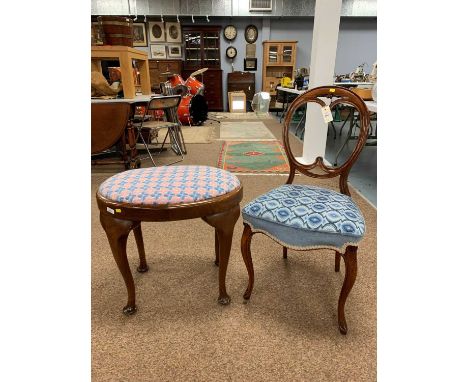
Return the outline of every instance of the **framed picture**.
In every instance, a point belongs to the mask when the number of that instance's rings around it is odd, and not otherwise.
[[[176,22],[166,22],[166,30],[167,42],[175,43],[179,43],[182,42],[181,35],[181,28],[180,23]]]
[[[104,43],[104,38],[102,30],[98,22],[92,22],[91,29],[91,44],[94,45],[103,45]]]
[[[165,36],[164,23],[162,22],[149,22],[149,41],[152,42],[165,42]]]
[[[244,71],[256,71],[257,69],[257,58],[253,57],[246,57],[248,58],[244,58]]]
[[[137,47],[148,46],[146,28],[146,24],[144,23],[135,23],[134,21],[133,26],[133,46]]]
[[[156,59],[165,59],[167,58],[166,53],[166,46],[164,45],[152,45],[150,46],[151,54],[151,58]]]
[[[168,57],[171,58],[182,58],[182,54],[181,47],[180,45],[168,45]]]

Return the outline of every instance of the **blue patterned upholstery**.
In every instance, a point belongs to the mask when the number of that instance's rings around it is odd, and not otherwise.
[[[350,197],[331,190],[307,185],[286,184],[256,198],[246,205],[242,212],[244,222],[250,225],[253,231],[260,231],[264,232],[281,243],[291,248],[304,249],[318,247],[328,247],[339,248],[346,244],[355,244],[360,241],[365,232],[365,222],[360,210]]]

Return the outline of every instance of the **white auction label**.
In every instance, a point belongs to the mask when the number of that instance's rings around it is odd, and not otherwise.
[[[114,210],[108,207],[106,209],[108,210],[106,211],[112,214],[114,214]]]
[[[329,106],[325,106],[321,108],[322,114],[325,122],[327,123],[333,121],[333,119],[330,107]]]

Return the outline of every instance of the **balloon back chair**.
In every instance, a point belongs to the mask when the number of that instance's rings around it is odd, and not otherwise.
[[[341,256],[345,264],[345,276],[338,303],[338,317],[339,329],[342,334],[347,334],[347,325],[344,312],[345,303],[355,281],[357,273],[357,258],[358,244],[365,232],[365,223],[362,213],[351,197],[347,183],[348,176],[352,166],[356,161],[365,144],[369,128],[369,113],[363,100],[356,94],[342,87],[318,87],[305,92],[292,102],[287,113],[283,129],[283,140],[289,163],[290,171],[286,184],[261,195],[246,205],[243,210],[244,229],[241,244],[242,255],[249,275],[248,286],[244,294],[244,299],[250,299],[254,283],[254,271],[250,248],[252,236],[256,233],[263,233],[283,246],[283,258],[287,258],[287,248],[298,250],[329,249],[335,251],[335,271],[339,273]],[[330,99],[330,110],[339,104],[349,105],[358,109],[361,125],[360,134],[353,152],[345,162],[338,167],[331,167],[325,164],[322,157],[317,157],[313,164],[303,164],[296,159],[291,151],[289,139],[289,125],[295,110],[307,103],[317,103],[321,108],[327,105],[323,100]],[[322,179],[339,176],[339,192],[311,185],[292,185],[296,170],[306,176]]]

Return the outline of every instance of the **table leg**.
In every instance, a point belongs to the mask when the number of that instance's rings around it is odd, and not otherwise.
[[[138,268],[137,266],[137,271],[141,273],[143,273],[147,272],[149,268],[146,261],[146,257],[144,247],[143,236],[142,232],[141,223],[140,224],[136,226],[133,230],[137,246],[139,257],[140,262]]]
[[[146,60],[139,60],[135,62],[137,66],[140,74],[141,88],[143,96],[144,95],[150,95],[151,93],[151,86],[148,61]]]
[[[138,152],[136,148],[136,140],[134,128],[133,124],[130,119],[127,124],[127,139],[130,149],[130,159],[129,164],[128,166],[132,169],[137,168],[139,164]]]
[[[102,226],[106,233],[115,261],[123,278],[126,285],[128,296],[127,304],[123,309],[123,314],[130,315],[136,312],[135,295],[135,287],[133,277],[129,266],[126,249],[127,240],[130,232],[140,222],[135,222],[113,218],[110,214],[101,212],[100,215],[100,221]]]
[[[101,60],[96,59],[92,59],[91,62],[91,71],[99,71],[97,72],[102,73],[102,71]]]
[[[133,74],[132,59],[126,54],[121,54],[119,58],[121,72],[121,76],[123,88],[124,96],[126,98],[135,98],[135,87]]]
[[[240,207],[238,205],[230,210],[217,214],[204,217],[202,219],[216,229],[216,234],[219,241],[219,292],[218,303],[225,305],[229,304],[231,299],[226,290],[225,282],[231,247],[234,227],[240,215]]]

